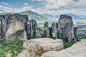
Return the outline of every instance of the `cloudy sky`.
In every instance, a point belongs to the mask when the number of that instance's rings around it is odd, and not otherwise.
[[[0,13],[9,12],[20,12],[30,10],[38,13],[39,14],[49,14],[56,15],[66,13],[71,13],[75,14],[84,15],[86,14],[86,0],[0,0]]]

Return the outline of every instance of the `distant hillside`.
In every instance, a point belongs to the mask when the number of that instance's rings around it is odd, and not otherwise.
[[[37,21],[38,22],[54,22],[58,20],[52,20],[54,19],[47,18],[36,13],[31,11],[23,11],[25,12],[20,12],[17,14],[24,15],[28,15],[29,20],[30,19],[33,19]]]
[[[59,19],[60,15],[67,15],[71,16],[73,20],[86,20],[86,15],[75,15],[71,13],[64,13],[62,14],[57,15],[45,14],[41,14],[42,16],[53,19]]]

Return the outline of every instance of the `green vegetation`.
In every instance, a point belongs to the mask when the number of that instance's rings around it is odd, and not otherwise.
[[[50,38],[54,39],[53,38],[51,31],[51,28],[49,28],[50,36]]]
[[[33,35],[32,33],[34,39],[35,35],[35,23],[32,27],[33,31]]]
[[[63,40],[64,48],[64,49],[70,47],[75,43],[77,43],[73,40],[71,40],[71,43],[69,43],[65,42],[65,40],[61,34],[57,33],[57,35],[58,39],[62,39]]]
[[[84,34],[78,34],[79,38],[82,39],[86,39],[86,35]]]
[[[50,22],[54,22],[58,20],[53,19],[55,20],[48,18],[44,17],[34,12],[30,11],[24,11],[26,12],[21,12],[18,14],[23,15],[28,15],[28,18],[36,20],[38,22],[48,22],[46,21]]]
[[[30,40],[31,38],[30,34],[28,32],[27,34],[27,39]]]
[[[23,49],[22,46],[24,42],[25,41],[20,40],[20,38],[18,38],[8,43],[2,41],[4,40],[0,38],[0,57],[14,57],[18,54],[16,53],[20,53]]]

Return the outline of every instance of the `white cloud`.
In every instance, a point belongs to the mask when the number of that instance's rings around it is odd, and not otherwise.
[[[7,5],[8,5],[8,3],[2,2],[2,4]]]
[[[34,9],[33,6],[25,6],[19,9],[17,8],[11,8],[3,6],[0,5],[0,12],[19,12],[29,10],[36,12],[40,14],[44,14],[48,13],[49,14],[54,14],[52,15],[57,14],[69,13],[78,14],[86,14],[86,0],[45,0],[41,3],[39,3],[44,5],[45,6]],[[36,1],[38,0],[34,0],[32,1]],[[43,0],[41,0],[41,1],[42,1]],[[35,6],[35,5],[34,4],[34,6]]]
[[[33,1],[44,1],[42,0],[30,0]]]
[[[20,12],[29,10],[33,10],[33,6],[25,6],[21,8],[17,9],[19,8],[8,8],[10,7],[0,5],[0,13],[9,12],[7,13],[12,12]]]
[[[28,3],[24,3],[23,5],[30,5]]]
[[[30,1],[34,1],[36,0],[32,0]]]
[[[34,10],[40,14],[44,14],[42,13],[47,14],[45,13],[54,14],[52,13],[57,14],[68,13],[81,14],[86,14],[85,11],[86,13],[86,0],[45,0],[40,4],[46,5],[44,7],[36,8],[38,9]]]
[[[7,5],[13,7],[15,6],[13,6],[8,4],[8,3],[3,2],[0,4]]]
[[[42,0],[36,0],[39,1],[44,1]]]

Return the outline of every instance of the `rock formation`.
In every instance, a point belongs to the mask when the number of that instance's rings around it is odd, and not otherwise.
[[[54,23],[52,23],[51,28],[51,33],[54,39],[57,39],[57,33],[56,24]]]
[[[43,35],[45,38],[49,38],[50,36],[48,24],[48,22],[45,22],[44,27]]]
[[[8,42],[13,40],[19,37],[20,37],[21,40],[27,40],[25,27],[24,26],[21,22],[16,20],[17,21],[15,21],[9,25],[9,26],[5,35],[6,35],[6,41]]]
[[[80,40],[80,38],[78,36],[78,30],[77,32],[78,27],[74,27],[74,34],[77,39]]]
[[[28,57],[39,57],[44,53],[48,51],[58,51],[63,49],[64,48],[63,43],[64,42],[60,39],[52,40],[54,39],[46,38],[41,38],[37,39],[32,39],[25,42],[24,41],[23,47],[26,49],[22,51],[17,57],[22,57],[20,56]],[[27,55],[28,55],[29,56],[27,56]]]
[[[29,24],[28,28],[29,26],[28,31],[32,39],[34,37],[35,38],[41,38],[42,37],[39,31],[38,26],[35,20],[33,20],[33,19],[29,21]]]
[[[62,34],[65,40],[65,41],[70,43],[72,38],[73,39],[76,41],[75,37],[74,36],[74,29],[73,24],[72,17],[67,15],[61,15],[58,22],[58,29],[60,34]]]
[[[56,29],[58,29],[58,23],[56,23]]]
[[[75,43],[72,47],[65,49],[64,49],[60,51],[53,51],[45,52],[44,55],[43,53],[41,57],[86,57],[86,39],[83,39],[79,42]]]
[[[27,25],[28,17],[27,15],[11,14],[7,14],[5,15],[0,15],[1,25],[1,32],[2,38],[5,38],[7,42],[8,41],[9,41],[19,37],[22,37],[20,38],[25,40],[26,38]],[[21,34],[21,35],[20,36],[20,34]],[[11,38],[12,38],[12,39],[11,40]]]

